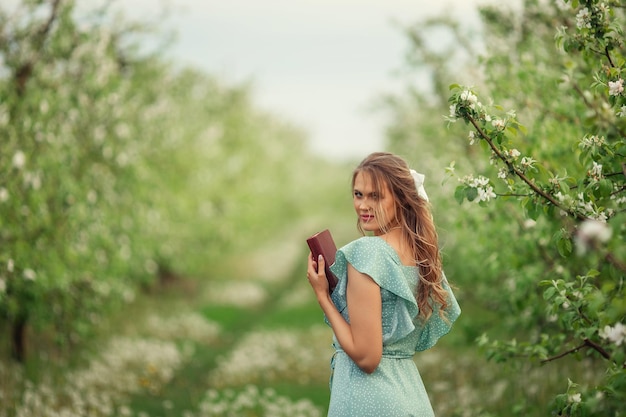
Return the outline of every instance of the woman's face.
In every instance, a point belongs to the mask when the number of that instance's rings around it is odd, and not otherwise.
[[[372,232],[376,235],[382,235],[385,229],[389,229],[396,222],[395,209],[395,202],[388,184],[383,184],[382,195],[379,195],[373,187],[373,183],[369,175],[360,171],[355,177],[353,191],[353,202],[355,210],[359,218],[359,222],[363,231]]]

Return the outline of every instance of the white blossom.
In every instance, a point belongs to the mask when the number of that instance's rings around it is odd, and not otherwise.
[[[591,24],[590,22],[591,18],[591,14],[587,7],[581,9],[576,16],[576,24],[577,28],[581,29],[586,28],[591,28]]]
[[[579,146],[584,149],[603,146],[605,143],[605,138],[603,137],[598,137],[597,135],[593,135],[591,136],[585,136],[581,141]]]
[[[562,205],[564,205],[568,206],[572,204],[572,198],[570,195],[566,194],[565,195],[560,191],[559,191],[553,195]]]
[[[592,168],[588,171],[588,174],[593,180],[598,181],[603,178],[602,171],[603,166],[594,161],[593,164]]]
[[[4,294],[6,291],[6,282],[4,278],[0,277],[0,294]]]
[[[478,101],[477,97],[469,90],[466,90],[462,92],[460,96],[461,100],[467,101],[468,103],[473,104],[477,103]]]
[[[602,13],[602,17],[605,18],[608,16],[610,12],[610,7],[603,2],[599,4],[596,9],[601,15]]]
[[[530,157],[523,157],[521,161],[521,165],[525,168],[531,167],[531,166],[537,161]]]
[[[558,0],[556,1],[556,5],[560,10],[565,11],[567,11],[572,7],[563,0]]]
[[[616,324],[616,325],[612,327],[607,325],[602,329],[599,332],[600,337],[608,340],[618,346],[625,342],[626,338],[626,326],[620,322]]]
[[[612,234],[611,230],[606,223],[600,222],[596,220],[586,220],[580,225],[578,229],[578,233],[584,236],[589,239],[593,239],[602,242],[607,242],[610,238]]]
[[[493,187],[489,186],[488,187],[482,188],[477,188],[478,194],[477,202],[484,201],[490,201],[491,198],[495,198],[496,196],[495,191],[494,193]]]
[[[25,185],[30,187],[35,190],[36,190],[40,189],[42,182],[41,177],[39,173],[25,172],[24,175],[24,183]]]
[[[620,95],[624,90],[624,80],[620,78],[619,80],[612,82],[614,81],[609,81],[608,83],[609,91],[609,95],[614,96]]]
[[[617,114],[618,117],[626,117],[626,105],[625,105],[621,107]]]
[[[468,137],[470,146],[471,145],[474,145],[476,143],[476,139],[477,139],[474,131],[469,131]]]
[[[496,119],[492,121],[492,125],[498,130],[504,130],[506,124],[504,120],[500,119]]]
[[[483,176],[473,177],[472,174],[458,180],[468,186],[477,190],[477,197],[474,201],[478,203],[482,201],[490,201],[490,199],[496,197],[493,187],[489,183],[489,179]]]
[[[36,278],[36,273],[32,269],[28,268],[23,271],[23,275],[24,279],[31,281],[34,281]]]
[[[504,151],[504,154],[509,156],[511,159],[516,160],[521,154],[518,150],[514,148],[507,151]]]
[[[457,108],[456,104],[451,104],[449,108],[449,118],[454,120],[455,119],[457,118],[456,110]]]
[[[20,169],[24,167],[26,159],[25,154],[20,150],[19,150],[13,155],[12,162],[13,166],[18,169]]]
[[[576,393],[571,395],[568,397],[569,402],[574,403],[580,403],[581,401],[581,395],[580,393]]]
[[[6,188],[2,187],[0,187],[0,202],[6,202],[9,198],[9,194]]]
[[[508,174],[508,172],[506,168],[500,168],[498,172],[498,178],[502,179],[506,179]]]
[[[581,223],[574,237],[574,241],[579,255],[583,254],[597,243],[605,243],[612,237],[612,230],[607,224],[599,219],[589,219]]]

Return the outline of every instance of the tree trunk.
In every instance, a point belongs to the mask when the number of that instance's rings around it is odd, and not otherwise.
[[[20,315],[16,319],[12,324],[12,350],[13,358],[20,363],[24,363],[26,358],[26,345],[27,339],[26,334],[27,320],[25,316]]]

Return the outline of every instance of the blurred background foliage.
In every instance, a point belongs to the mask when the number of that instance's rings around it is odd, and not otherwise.
[[[23,1],[14,9],[0,9],[0,130],[2,137],[0,188],[0,269],[0,314],[11,329],[15,357],[24,359],[24,323],[41,330],[53,326],[56,340],[62,344],[84,338],[103,313],[133,299],[135,292],[171,275],[206,277],[213,264],[232,252],[250,250],[307,213],[325,209],[316,197],[325,187],[314,180],[316,172],[343,172],[307,152],[303,131],[253,105],[248,85],[229,85],[196,70],[178,68],[137,44],[140,35],[154,29],[137,23],[112,24],[105,8],[79,15],[71,1]]]
[[[78,14],[72,1],[23,1],[13,10],[0,8],[0,330],[4,333],[3,360],[28,361],[28,351],[39,352],[28,340],[53,340],[54,350],[69,355],[115,311],[129,310],[137,296],[183,276],[209,281],[228,268],[247,268],[246,254],[282,239],[298,249],[308,234],[330,227],[339,246],[355,236],[348,181],[354,164],[332,162],[310,153],[305,131],[255,105],[250,85],[229,85],[208,74],[163,60],[159,48],[147,52],[139,40],[158,28],[112,18],[107,7]],[[580,96],[559,86],[565,72],[587,83],[593,63],[555,48],[555,30],[561,26],[576,27],[576,10],[599,2],[562,3],[527,0],[515,11],[502,6],[481,8],[481,33],[467,33],[458,23],[442,17],[403,28],[408,43],[404,76],[428,73],[430,84],[407,83],[405,93],[381,98],[379,108],[388,115],[387,150],[403,155],[415,169],[426,174],[428,191],[439,228],[446,273],[455,286],[464,312],[453,333],[443,343],[450,363],[465,355],[474,358],[476,369],[486,366],[476,353],[479,340],[490,358],[509,363],[493,371],[510,381],[498,412],[476,407],[453,415],[545,415],[546,397],[569,393],[568,378],[593,392],[607,369],[605,359],[583,353],[561,359],[562,365],[541,365],[540,359],[567,349],[573,341],[551,318],[555,313],[545,301],[539,281],[558,278],[572,281],[593,266],[606,273],[601,258],[559,252],[554,235],[564,227],[559,218],[534,216],[514,198],[498,198],[497,204],[458,203],[455,197],[457,172],[496,176],[497,171],[480,147],[468,144],[468,125],[444,121],[449,112],[450,83],[471,84],[505,109],[514,109],[527,130],[519,147],[557,173],[565,166],[571,176],[585,176],[584,166],[572,162],[573,151],[588,126],[603,127]],[[602,406],[565,410],[572,415],[623,415],[624,371],[615,368],[617,392]],[[618,259],[624,259],[623,203],[613,224],[612,249]],[[543,356],[517,351],[508,341],[492,347],[488,341],[502,338],[542,347]],[[606,290],[618,304],[625,271],[618,271],[608,280],[620,283]],[[610,1],[615,22],[624,23],[623,6]],[[624,301],[615,308],[614,323],[624,322]],[[282,260],[272,258],[260,263],[261,268],[274,268]],[[441,30],[450,35],[445,43],[432,41]],[[538,388],[538,380],[553,385]],[[616,48],[623,58],[623,43]]]

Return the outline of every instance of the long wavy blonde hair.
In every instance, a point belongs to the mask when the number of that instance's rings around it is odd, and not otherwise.
[[[386,184],[389,188],[396,203],[396,218],[401,228],[403,240],[410,246],[416,263],[419,269],[419,279],[415,296],[419,309],[419,318],[426,321],[431,315],[437,305],[439,305],[439,314],[445,317],[444,311],[448,305],[448,295],[442,284],[442,263],[438,243],[438,237],[428,201],[418,195],[414,180],[407,162],[399,156],[389,153],[377,152],[371,154],[362,161],[353,172],[352,183],[353,188],[357,173],[365,173],[370,177],[374,190],[381,196]],[[376,217],[381,215],[379,206],[375,210]],[[365,234],[358,221],[357,226],[360,232]]]

